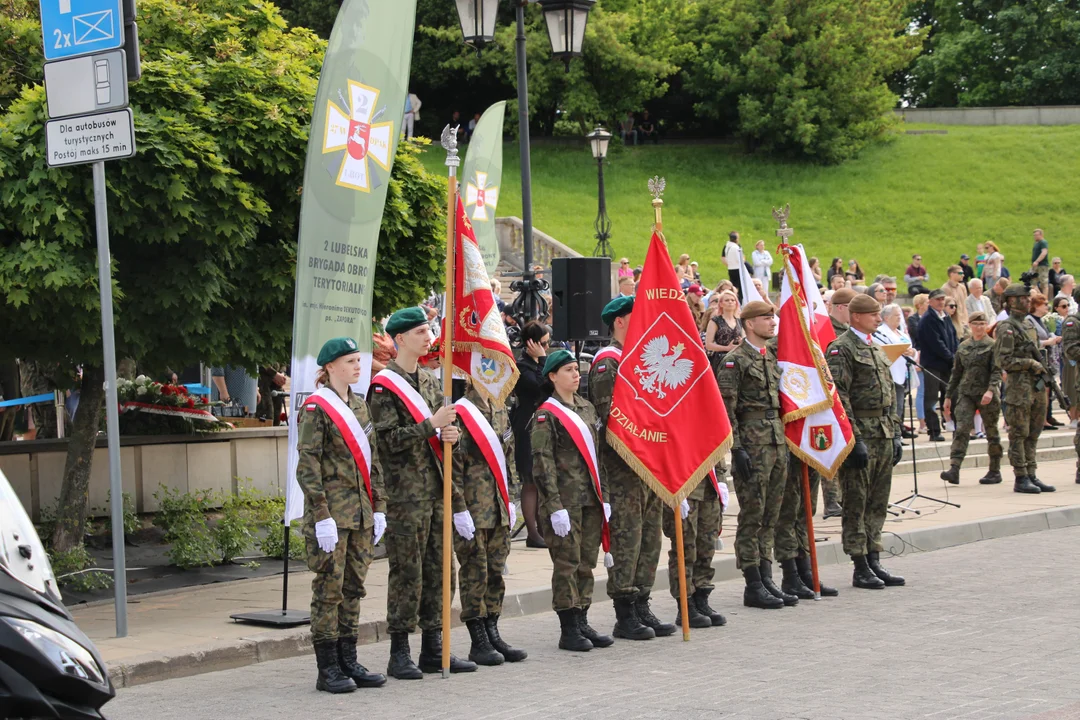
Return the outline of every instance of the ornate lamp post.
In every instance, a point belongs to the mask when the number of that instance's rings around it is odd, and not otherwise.
[[[524,10],[529,3],[539,3],[543,10],[554,56],[568,63],[571,58],[580,55],[588,14],[595,0],[516,0],[516,47],[520,158],[521,173],[524,269],[521,280],[511,283],[511,289],[519,294],[509,309],[520,325],[547,312],[546,302],[540,292],[548,287],[546,281],[537,279],[533,270],[531,175],[525,23]],[[480,49],[494,39],[494,26],[498,0],[455,0],[465,42]]]
[[[603,171],[603,167],[612,135],[600,125],[585,137],[589,142],[593,157],[597,160],[598,174],[598,213],[594,226],[598,242],[593,254],[594,257],[614,257],[608,241],[611,229],[611,222],[606,211],[606,204]]]

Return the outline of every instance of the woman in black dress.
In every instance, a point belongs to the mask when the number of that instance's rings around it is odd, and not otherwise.
[[[737,316],[738,308],[737,296],[733,290],[725,290],[720,293],[720,309],[709,321],[706,331],[705,345],[714,373],[726,353],[734,350],[741,341],[743,334],[742,328]]]

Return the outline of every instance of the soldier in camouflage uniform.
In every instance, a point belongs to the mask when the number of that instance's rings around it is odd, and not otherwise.
[[[560,620],[561,632],[559,648],[573,651],[587,651],[595,647],[607,647],[613,644],[613,637],[598,634],[588,623],[587,612],[591,605],[594,584],[593,571],[602,539],[604,516],[608,510],[598,497],[587,462],[567,429],[555,413],[541,405],[531,420],[531,440],[534,480],[538,490],[540,524],[553,565],[552,578],[552,605]],[[575,393],[580,379],[577,360],[564,349],[548,354],[543,371],[553,399],[562,405],[566,412],[577,414],[596,444],[601,424],[593,405]]]
[[[982,416],[988,443],[990,467],[986,475],[979,480],[980,484],[996,484],[1001,482],[1000,463],[1003,454],[998,423],[1001,411],[1000,396],[1000,372],[994,364],[994,341],[987,336],[987,319],[984,312],[975,312],[968,318],[972,335],[960,344],[955,354],[953,367],[946,392],[944,411],[955,418],[955,427],[950,456],[950,469],[941,473],[941,478],[952,484],[959,484],[959,471],[967,452],[976,411]]]
[[[601,465],[601,475],[611,508],[610,533],[614,565],[608,573],[607,592],[614,605],[617,619],[613,634],[617,638],[640,640],[672,635],[676,629],[674,625],[661,622],[651,611],[649,602],[662,546],[662,502],[606,441],[606,429],[620,358],[607,353],[592,365],[588,378],[589,401],[594,405],[603,425],[599,434],[598,454]],[[602,311],[602,320],[612,331],[612,347],[621,350],[629,324],[634,301],[634,297],[619,297],[608,303]]]
[[[398,348],[398,356],[382,372],[393,373],[419,393],[432,415],[417,423],[403,400],[388,388],[378,384],[380,375],[374,376],[368,398],[387,490],[387,556],[389,564],[387,622],[391,640],[391,654],[387,674],[399,679],[421,679],[422,673],[441,671],[443,516],[442,465],[429,441],[440,428],[442,441],[457,442],[456,412],[452,406],[444,406],[438,379],[418,365],[419,358],[429,353],[432,340],[426,315],[418,306],[395,312],[387,322],[386,330]],[[418,666],[411,660],[408,636],[419,625],[423,634]],[[477,669],[474,663],[451,656],[450,672],[468,672]]]
[[[680,509],[683,521],[683,548],[688,606],[688,619],[691,627],[700,628],[726,625],[726,620],[723,615],[710,607],[708,599],[714,587],[713,581],[714,571],[712,564],[716,546],[716,540],[722,528],[722,502],[717,488],[723,486],[726,492],[726,467],[721,464],[716,467],[717,486],[713,486],[712,477],[706,476],[682,503]],[[675,543],[674,511],[665,505],[663,517],[663,533],[671,541],[668,556],[669,590],[674,599],[679,600],[678,553]],[[675,619],[675,626],[681,625],[681,609]]]
[[[771,565],[775,529],[783,498],[787,467],[787,453],[778,395],[780,375],[775,348],[767,348],[766,343],[776,332],[775,310],[771,304],[754,300],[743,307],[740,318],[745,334],[744,341],[724,357],[717,372],[717,378],[732,428],[732,473],[740,506],[735,542],[737,563],[745,578],[744,606],[768,609],[797,604],[799,598],[781,591],[772,580]]]
[[[881,305],[867,295],[857,295],[850,303],[851,328],[829,345],[826,355],[835,385],[847,416],[851,419],[855,446],[839,472],[844,495],[842,526],[843,548],[854,562],[853,587],[871,589],[903,585],[905,579],[890,574],[880,565],[881,533],[887,513],[893,466],[899,462],[903,450],[899,419],[895,415],[895,388],[890,371],[890,362],[882,350],[871,342],[871,335],[881,324]]]
[[[783,569],[781,588],[784,592],[795,595],[801,599],[814,599],[812,570],[810,562],[810,541],[806,520],[802,481],[802,460],[789,451],[787,481],[775,534],[775,557]],[[816,513],[818,489],[822,477],[814,468],[808,468],[812,514]],[[839,595],[837,589],[821,583],[819,587],[822,596],[830,597]]]
[[[823,479],[816,470],[810,469],[810,480],[812,484],[819,483],[823,491],[825,506],[823,513],[823,519],[842,516],[842,487],[838,475],[831,479]],[[849,288],[842,288],[834,292],[831,301],[830,320],[835,336],[839,337],[844,333],[848,331],[850,318],[849,307],[850,302],[856,295],[855,291]]]
[[[386,683],[385,675],[369,672],[356,661],[360,601],[366,594],[364,583],[373,555],[373,548],[385,530],[385,496],[380,465],[374,443],[371,448],[370,497],[359,468],[341,430],[321,406],[310,400],[304,407],[299,420],[297,480],[305,495],[304,531],[308,568],[315,574],[312,581],[311,630],[319,670],[317,689],[333,693],[351,692],[358,687],[378,687]],[[371,441],[372,427],[365,402],[348,388],[359,379],[361,369],[359,348],[351,338],[338,338],[326,342],[317,359],[321,369],[316,384],[332,389],[346,404]]]
[[[1064,322],[1062,337],[1062,352],[1068,361],[1080,363],[1080,313],[1068,316]],[[1074,437],[1074,445],[1078,458],[1075,482],[1080,484],[1080,426]],[[1080,286],[1073,289],[1073,299],[1080,304]],[[1080,398],[1080,374],[1078,374],[1075,397]]]
[[[1013,283],[1004,291],[1005,299],[1009,312],[1009,317],[999,322],[995,330],[994,362],[997,368],[1007,374],[1005,383],[1004,414],[1008,429],[1009,443],[1008,456],[1015,475],[1014,492],[1034,494],[1054,491],[1055,487],[1043,484],[1036,476],[1036,448],[1045,420],[1048,400],[1046,385],[1042,377],[1046,370],[1043,364],[1036,331],[1027,321],[1030,303],[1029,291],[1023,284]]]
[[[459,408],[457,424],[462,437],[453,455],[453,509],[456,521],[465,512],[474,525],[471,539],[457,533],[453,542],[460,565],[458,579],[461,604],[461,619],[469,629],[472,641],[469,659],[481,665],[493,665],[524,660],[528,653],[511,647],[502,640],[498,627],[505,591],[503,573],[510,546],[510,531],[516,520],[515,500],[520,492],[517,472],[513,462],[505,461],[499,469],[505,468],[509,505],[504,503],[495,473],[479,444],[462,420],[462,412]],[[464,398],[474,405],[490,426],[496,440],[501,444],[505,459],[514,457],[513,436],[507,411],[487,400],[469,380]]]

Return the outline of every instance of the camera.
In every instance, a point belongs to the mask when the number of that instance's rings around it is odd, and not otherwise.
[[[1029,271],[1021,274],[1020,278],[1020,282],[1029,288],[1031,287],[1033,282],[1037,282],[1038,278],[1038,273],[1034,271]]]

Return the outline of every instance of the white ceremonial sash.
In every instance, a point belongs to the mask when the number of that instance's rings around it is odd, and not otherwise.
[[[351,408],[335,391],[328,387],[322,387],[311,395],[306,402],[319,406],[330,418],[341,433],[354,459],[364,481],[366,491],[373,510],[374,504],[370,478],[372,459],[369,440]]]
[[[606,346],[597,352],[594,356],[592,363],[594,365],[596,364],[606,357],[613,357],[617,360],[621,361],[623,352],[622,349],[612,346]]]
[[[496,479],[498,490],[505,506],[509,512],[508,474],[505,453],[503,449],[501,440],[496,434],[493,428],[476,405],[466,398],[462,398],[456,402],[459,417],[484,456]]]
[[[371,379],[371,386],[383,387],[389,390],[403,402],[417,424],[431,418],[432,414],[423,397],[402,377],[398,373],[384,368]],[[443,460],[442,446],[437,433],[435,437],[429,437],[428,441],[440,462]]]

